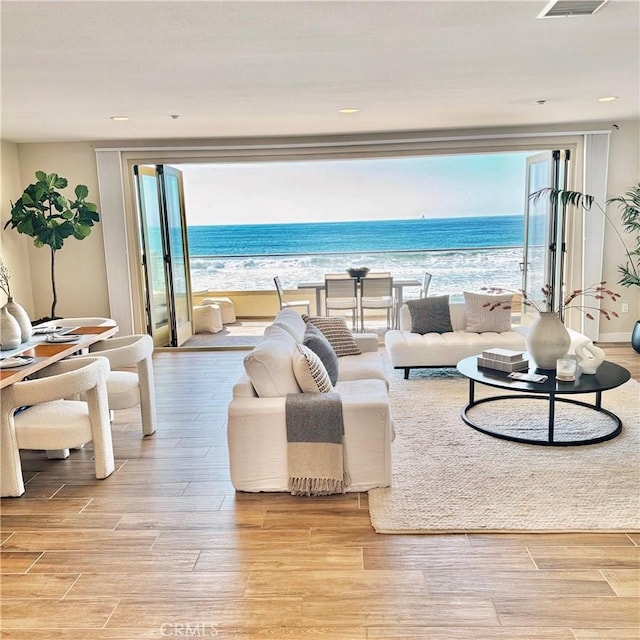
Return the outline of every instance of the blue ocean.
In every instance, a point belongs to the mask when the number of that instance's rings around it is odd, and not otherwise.
[[[521,215],[473,218],[471,217],[339,222],[208,226],[188,226],[189,251],[191,256],[240,256],[325,253],[344,253],[370,251],[416,251],[499,246],[521,246],[523,241],[523,219]]]
[[[449,293],[455,295],[489,285],[517,288],[521,285],[519,264],[522,260],[523,215],[504,216],[310,223],[188,226],[188,236],[192,284],[193,290],[273,290],[273,276],[279,275],[286,289],[295,289],[300,281],[323,280],[325,273],[343,273],[347,267],[366,266],[375,271],[390,271],[395,278],[421,278],[425,270],[433,274],[430,294]]]

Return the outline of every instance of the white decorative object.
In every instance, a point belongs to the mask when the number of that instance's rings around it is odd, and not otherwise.
[[[590,339],[586,338],[577,344],[575,348],[575,352],[579,359],[581,369],[584,374],[595,374],[598,367],[605,360],[605,352],[600,348],[594,345]]]
[[[538,368],[550,370],[555,370],[557,359],[562,358],[567,354],[571,343],[569,334],[556,312],[540,312],[526,337],[527,350]]]
[[[5,351],[17,348],[21,343],[21,332],[19,323],[9,312],[5,304],[0,311],[0,350]]]
[[[17,321],[20,327],[21,335],[21,342],[26,342],[32,337],[32,326],[31,321],[27,313],[23,307],[14,301],[12,297],[8,297],[8,300],[5,306],[9,312]]]

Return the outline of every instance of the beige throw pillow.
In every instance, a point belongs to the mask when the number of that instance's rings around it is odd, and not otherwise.
[[[511,311],[512,293],[495,295],[464,292],[465,304],[465,311],[467,322],[466,331],[478,333],[489,332],[495,332],[499,333],[511,330]]]

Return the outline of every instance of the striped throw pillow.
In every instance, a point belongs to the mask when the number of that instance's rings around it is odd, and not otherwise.
[[[313,351],[298,342],[292,356],[292,362],[293,372],[297,382],[304,393],[328,393],[334,389],[327,372],[319,357]]]
[[[348,327],[344,318],[336,317],[308,316],[304,313],[303,318],[306,322],[314,325],[323,333],[333,348],[338,357],[342,357],[352,355],[360,355],[361,351]]]

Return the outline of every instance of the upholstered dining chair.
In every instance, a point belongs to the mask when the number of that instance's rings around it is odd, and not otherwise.
[[[107,379],[108,402],[110,410],[118,410],[125,409],[140,405],[141,409],[143,435],[148,436],[155,432],[157,424],[152,356],[154,347],[152,337],[143,333],[127,336],[119,336],[95,343],[90,348],[90,355],[98,355],[106,357],[110,361],[111,371]]]
[[[325,315],[329,316],[331,310],[347,311],[351,311],[352,315],[352,324],[354,331],[356,327],[357,309],[358,305],[357,296],[357,280],[347,275],[341,274],[325,274]]]
[[[106,383],[109,372],[109,362],[103,357],[68,358],[51,365],[38,374],[37,378],[14,383],[1,390],[1,493],[3,497],[20,495],[25,492],[19,450],[24,449],[63,451],[93,442],[96,477],[100,479],[107,477],[114,471],[114,460]],[[68,400],[81,395],[83,400]]]
[[[366,277],[361,280],[360,316],[361,330],[364,331],[364,313],[365,309],[376,310],[386,310],[387,316],[387,329],[391,329],[395,306],[393,292],[393,280],[389,272],[381,272],[379,273],[369,273]]]
[[[307,315],[310,315],[310,300],[304,300],[284,301],[284,292],[279,276],[274,276],[274,282],[277,292],[279,300],[280,310],[287,308],[293,308],[297,307],[302,308],[306,308]]]

